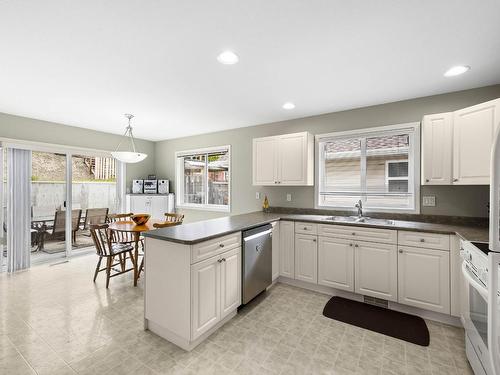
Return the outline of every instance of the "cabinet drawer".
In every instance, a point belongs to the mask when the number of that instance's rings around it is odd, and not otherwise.
[[[424,232],[398,231],[398,244],[405,246],[411,246],[449,251],[450,247],[450,237],[449,235]]]
[[[356,226],[330,225],[331,224],[320,224],[318,227],[318,235],[331,237],[357,240],[375,242],[397,244],[397,230],[371,228]]]
[[[241,246],[241,232],[237,232],[232,234],[220,237],[193,245],[191,249],[191,264],[192,264],[211,257],[233,248]]]
[[[295,224],[295,231],[296,233],[313,234],[317,234],[317,229],[318,225],[313,223],[297,222]]]

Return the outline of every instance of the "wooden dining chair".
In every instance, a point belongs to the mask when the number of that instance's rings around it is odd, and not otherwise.
[[[157,229],[175,226],[183,224],[182,223],[182,221],[173,222],[171,221],[164,221],[166,222],[159,223],[155,223],[154,222],[153,227]],[[139,277],[144,267],[144,246],[142,246],[142,253],[139,253],[139,257],[143,257],[142,258],[138,271]]]
[[[98,257],[99,257],[95,271],[93,281],[95,282],[99,272],[106,271],[106,288],[108,288],[110,278],[134,270],[134,267],[126,269],[126,261],[127,257],[133,260],[133,255],[134,247],[132,244],[118,243],[113,243],[111,233],[108,224],[100,224],[96,225],[90,225],[90,231]],[[106,259],[106,266],[101,269],[101,263],[104,258]],[[112,268],[119,265],[121,267],[121,271],[116,271]],[[115,263],[115,257],[118,257],[118,262]]]
[[[167,222],[171,222],[178,223],[178,222],[182,223],[184,218],[184,216],[183,214],[171,213],[165,213],[165,221]]]
[[[112,241],[116,243],[127,244],[135,244],[135,240],[133,234],[129,232],[113,231],[112,234]],[[134,213],[125,213],[121,214],[108,214],[108,222],[119,222],[132,221],[131,217]]]

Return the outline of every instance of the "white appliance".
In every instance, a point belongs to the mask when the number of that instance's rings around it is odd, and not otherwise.
[[[147,195],[149,194],[138,195],[128,194],[126,197],[126,210],[135,214],[144,213],[150,214],[152,218],[161,220],[164,219],[164,214],[175,212],[174,198],[174,194],[162,195],[155,194]]]
[[[144,180],[133,180],[132,185],[132,193],[135,194],[142,194],[143,192],[143,186]]]
[[[158,187],[158,181],[156,180],[144,180],[144,194],[157,194],[158,192],[157,185]]]
[[[158,180],[158,194],[169,194],[169,180]]]
[[[477,243],[462,241],[461,255],[463,259],[462,271],[468,286],[468,310],[463,317],[466,334],[466,348],[467,356],[476,375],[480,374],[493,375],[500,375],[500,291],[499,271],[500,257],[500,128],[498,125],[493,143],[490,166],[490,192],[489,243]]]

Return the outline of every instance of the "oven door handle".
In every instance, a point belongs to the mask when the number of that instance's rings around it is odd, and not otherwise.
[[[466,261],[462,262],[462,272],[467,281],[474,289],[478,291],[481,296],[486,300],[488,300],[488,292],[487,288],[483,285],[481,283],[477,278],[477,277],[470,272],[467,268]]]

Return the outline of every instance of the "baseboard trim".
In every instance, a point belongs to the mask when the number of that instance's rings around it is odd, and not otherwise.
[[[439,322],[445,324],[460,327],[464,327],[460,318],[449,315],[400,304],[395,302],[389,301],[389,309],[414,315],[433,321]],[[313,291],[331,296],[338,296],[357,301],[363,302],[363,295],[340,290],[334,288],[293,279],[282,276],[280,276],[277,281],[278,282],[296,287]]]

